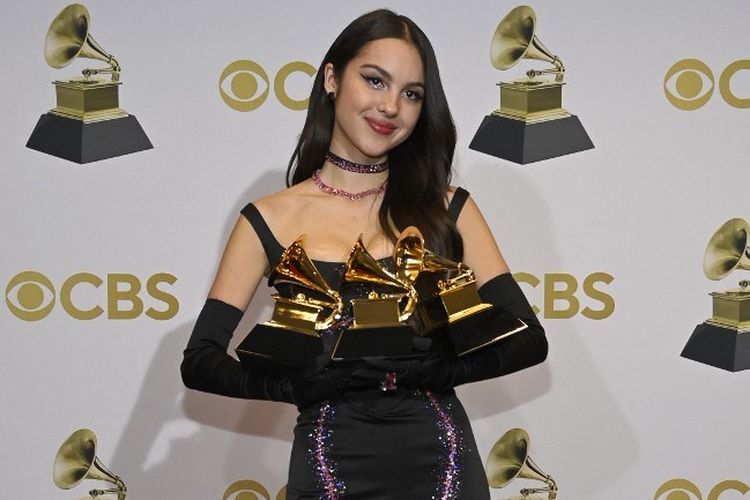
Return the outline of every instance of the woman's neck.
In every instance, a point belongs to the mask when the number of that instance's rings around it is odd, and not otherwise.
[[[362,173],[347,171],[327,161],[325,161],[321,169],[320,177],[323,182],[329,186],[351,192],[358,192],[376,188],[383,184],[388,179],[388,170],[377,173]]]

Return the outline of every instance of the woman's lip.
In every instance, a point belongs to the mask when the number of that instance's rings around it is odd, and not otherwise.
[[[367,122],[373,130],[380,134],[385,135],[389,134],[395,130],[395,126],[389,123],[385,122],[381,122],[370,118],[366,118]]]

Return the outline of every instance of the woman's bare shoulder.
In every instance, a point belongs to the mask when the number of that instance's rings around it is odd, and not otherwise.
[[[267,221],[269,220],[284,219],[286,215],[297,211],[302,200],[302,196],[307,190],[304,182],[267,195],[257,199],[253,203]]]

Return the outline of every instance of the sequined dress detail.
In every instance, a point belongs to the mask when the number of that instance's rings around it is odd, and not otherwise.
[[[489,489],[468,418],[453,390],[443,393],[400,388],[396,391],[385,393],[377,389],[344,393],[334,401],[325,401],[302,410],[295,425],[287,488],[287,500],[313,499],[318,500],[388,500],[392,499],[427,500],[489,500]],[[253,204],[248,204],[242,211],[256,230],[271,262],[276,262],[284,248],[276,239]],[[330,286],[341,291],[346,305],[353,297],[365,297],[368,291],[364,285],[339,290],[344,263],[313,261]],[[332,349],[338,336],[353,321],[350,304],[339,319],[322,334],[326,350]],[[456,217],[468,193],[460,188],[454,196],[449,212]],[[393,259],[389,257],[378,261],[386,269],[393,271]]]

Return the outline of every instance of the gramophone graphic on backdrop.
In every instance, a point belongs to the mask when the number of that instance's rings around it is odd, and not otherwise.
[[[89,31],[90,19],[88,10],[81,4],[71,4],[63,9],[52,22],[47,32],[44,50],[46,62],[54,68],[63,68],[78,58],[86,58],[104,61],[109,67],[96,69],[87,68],[82,71],[83,77],[55,81],[57,106],[41,116],[26,145],[29,148],[81,164],[123,155],[152,148],[151,143],[135,117],[119,107],[120,66],[116,59],[99,45]],[[99,74],[111,74],[110,80],[93,77]]]
[[[750,280],[745,279],[739,282],[739,288],[718,292],[711,292],[713,307],[713,316],[697,326],[681,354],[682,357],[734,372],[750,368]],[[733,218],[724,223],[711,237],[705,252],[703,265],[704,273],[710,280],[720,280],[736,270],[750,270],[750,223],[740,218]]]
[[[53,480],[56,486],[62,489],[68,490],[75,487],[84,480],[95,480],[108,482],[115,486],[114,488],[89,490],[89,496],[82,498],[93,500],[99,498],[106,498],[120,500],[126,500],[127,489],[122,479],[107,468],[99,459],[96,454],[97,450],[97,437],[91,429],[82,428],[72,433],[61,445],[55,457],[53,464]]]
[[[494,67],[501,70],[509,69],[525,58],[551,63],[555,68],[527,71],[526,78],[496,84],[500,87],[500,108],[485,117],[470,144],[471,149],[520,164],[525,164],[594,148],[593,144],[578,118],[562,108],[562,90],[565,69],[561,59],[546,48],[536,35],[536,14],[530,6],[518,6],[510,11],[498,25],[491,43],[490,59]],[[548,74],[555,75],[554,80],[541,77]]]
[[[520,489],[521,495],[511,497],[504,500],[556,500],[559,490],[556,481],[539,467],[530,456],[530,437],[526,430],[519,428],[514,428],[504,433],[494,444],[488,456],[485,467],[488,482],[491,488],[496,489],[504,488],[516,479],[536,481],[546,483],[543,486]]]

